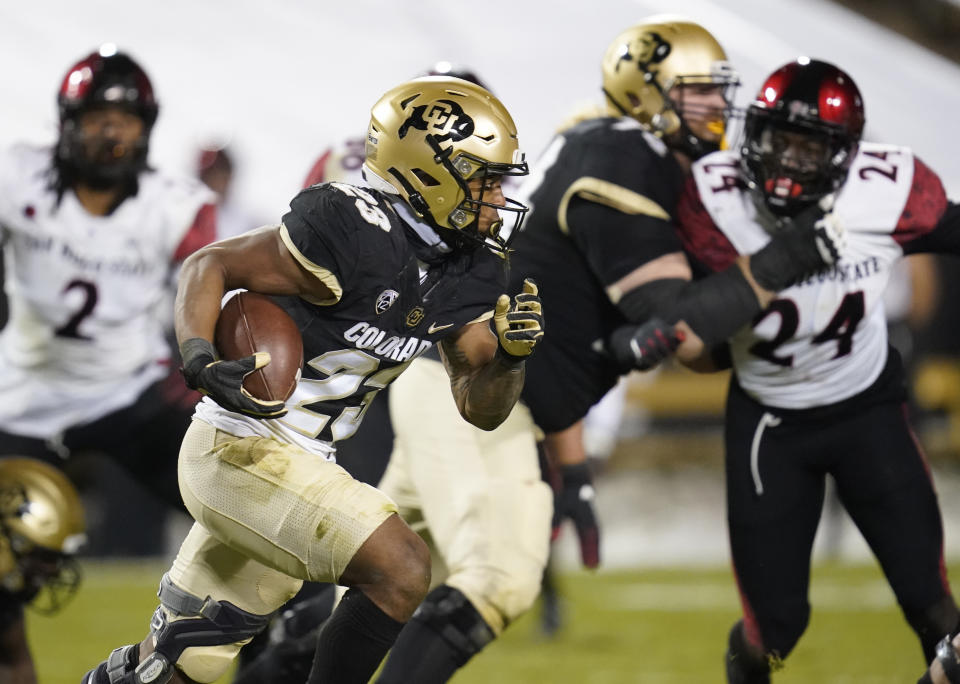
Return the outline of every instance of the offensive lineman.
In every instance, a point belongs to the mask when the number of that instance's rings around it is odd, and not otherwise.
[[[182,507],[173,465],[179,444],[175,435],[188,426],[193,407],[177,404],[176,385],[185,393],[181,379],[171,375],[170,346],[166,338],[175,272],[182,260],[215,237],[215,197],[198,182],[161,173],[147,166],[148,144],[159,109],[150,80],[138,63],[108,44],[73,65],[63,79],[58,96],[61,135],[54,149],[17,145],[0,153],[0,219],[6,262],[6,289],[11,317],[0,335],[0,454],[27,455],[55,463],[79,451],[105,452],[171,506]]]
[[[906,418],[904,374],[898,353],[889,345],[881,297],[894,263],[903,255],[918,252],[960,253],[960,210],[947,199],[939,178],[905,147],[860,142],[865,117],[860,93],[850,76],[829,63],[802,58],[777,70],[768,78],[748,112],[740,151],[720,151],[697,162],[678,210],[685,249],[708,272],[724,269],[742,253],[760,248],[779,232],[784,219],[832,201],[827,220],[841,227],[847,238],[846,254],[832,269],[797,280],[729,340],[729,354],[734,370],[727,405],[725,440],[729,534],[744,616],[731,630],[725,670],[730,684],[764,684],[797,642],[809,622],[809,558],[823,503],[825,475],[834,477],[840,498],[877,557],[911,628],[918,634],[927,661],[933,658],[938,639],[960,627],[960,616],[946,580],[942,554],[943,531],[936,496],[925,460]]]
[[[577,524],[585,562],[597,549],[597,533],[590,503],[590,477],[582,437],[583,417],[630,368],[649,369],[669,354],[679,341],[668,321],[682,320],[702,338],[721,341],[760,310],[760,306],[798,275],[828,266],[837,255],[832,239],[820,230],[787,231],[760,251],[705,281],[690,283],[691,271],[674,228],[673,211],[691,162],[721,145],[730,109],[730,90],[739,82],[721,46],[704,27],[680,17],[659,14],[621,33],[608,47],[601,66],[609,116],[585,120],[555,137],[538,161],[533,174],[521,190],[533,209],[523,231],[516,239],[512,265],[515,283],[523,273],[533,273],[544,299],[556,302],[551,309],[552,332],[531,360],[522,399],[545,434],[549,460],[561,467],[563,483],[557,506]],[[623,352],[613,357],[597,345],[626,322],[636,325],[620,329]]]
[[[142,643],[120,648],[83,679],[86,684],[186,681],[212,682],[224,672],[241,645],[263,628],[272,613],[295,593],[304,579],[351,587],[320,633],[309,682],[366,682],[429,588],[429,555],[423,542],[398,518],[396,505],[379,491],[354,480],[333,461],[335,440],[348,438],[358,427],[366,405],[415,358],[439,342],[460,414],[476,426],[492,430],[508,416],[523,383],[525,360],[543,334],[539,298],[531,281],[512,299],[502,294],[505,241],[497,236],[505,216],[517,227],[527,208],[502,195],[500,177],[527,173],[512,120],[502,104],[483,89],[461,80],[430,77],[407,82],[388,92],[373,106],[365,156],[370,190],[337,183],[312,186],[294,198],[283,222],[204,249],[184,264],[175,318],[188,382],[210,396],[200,403],[181,450],[180,480],[186,506],[197,521],[161,584],[161,603],[151,624],[151,633]],[[274,295],[300,325],[307,360],[301,382],[288,403],[260,401],[241,391],[241,377],[266,361],[261,355],[234,362],[216,361],[211,341],[223,291],[241,287]]]

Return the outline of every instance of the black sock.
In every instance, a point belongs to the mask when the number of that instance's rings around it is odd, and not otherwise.
[[[396,639],[404,624],[393,619],[372,602],[362,591],[350,588],[320,631],[316,650],[308,684],[366,684]]]
[[[405,684],[413,681],[419,684],[441,684],[447,682],[457,670],[494,638],[494,634],[472,604],[459,590],[442,584],[430,593],[400,634],[376,684]]]
[[[417,682],[417,684],[432,684],[436,682],[447,682],[460,666],[461,657],[459,651],[446,641],[435,630],[415,618],[406,625],[389,656],[381,674],[376,684],[399,684],[403,682]]]

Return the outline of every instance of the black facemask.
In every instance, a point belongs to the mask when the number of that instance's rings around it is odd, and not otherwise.
[[[55,165],[60,176],[59,183],[61,190],[81,184],[96,190],[126,189],[125,195],[135,195],[137,191],[137,179],[139,174],[147,168],[149,129],[132,144],[126,145],[112,138],[84,136],[74,120],[64,121],[55,156]]]

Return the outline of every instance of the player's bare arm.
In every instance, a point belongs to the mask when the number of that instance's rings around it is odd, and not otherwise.
[[[180,276],[175,306],[175,320],[178,342],[195,337],[212,340],[223,294],[228,291],[241,288],[266,294],[285,295],[298,295],[321,300],[331,297],[331,292],[319,279],[304,269],[287,248],[280,236],[280,226],[272,225],[207,246],[190,256],[184,263]]]
[[[520,395],[524,379],[524,361],[531,353],[543,334],[542,309],[535,284],[528,280],[524,285],[524,291],[512,298],[502,294],[497,303],[494,315],[495,335],[491,330],[487,320],[466,325],[456,336],[441,341],[441,357],[451,380],[451,388],[460,413],[467,421],[484,430],[493,430],[506,419]]]
[[[255,398],[242,387],[243,377],[270,362],[269,354],[258,353],[246,358],[233,361],[218,361],[212,341],[223,295],[226,291],[242,288],[265,294],[294,295],[320,300],[331,297],[327,286],[301,266],[281,239],[281,226],[267,226],[255,231],[211,245],[197,252],[185,261],[180,277],[175,307],[175,323],[183,364],[183,372],[187,385],[213,398],[224,408],[256,418],[278,418],[286,413],[283,401],[266,401]]]

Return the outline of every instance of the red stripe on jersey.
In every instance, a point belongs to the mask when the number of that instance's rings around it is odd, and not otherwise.
[[[724,233],[717,227],[703,204],[694,178],[689,176],[677,208],[678,230],[685,251],[692,257],[714,272],[724,270],[735,262],[738,253]]]
[[[915,157],[913,183],[908,198],[893,235],[894,239],[901,245],[932,231],[946,210],[948,202],[942,183],[937,174]]]
[[[331,155],[331,150],[327,150],[315,163],[309,172],[302,187],[306,188],[325,181],[326,169],[326,165]]]
[[[216,221],[217,209],[215,204],[204,204],[198,211],[193,223],[184,236],[174,254],[174,261],[181,261],[202,247],[216,240]]]

